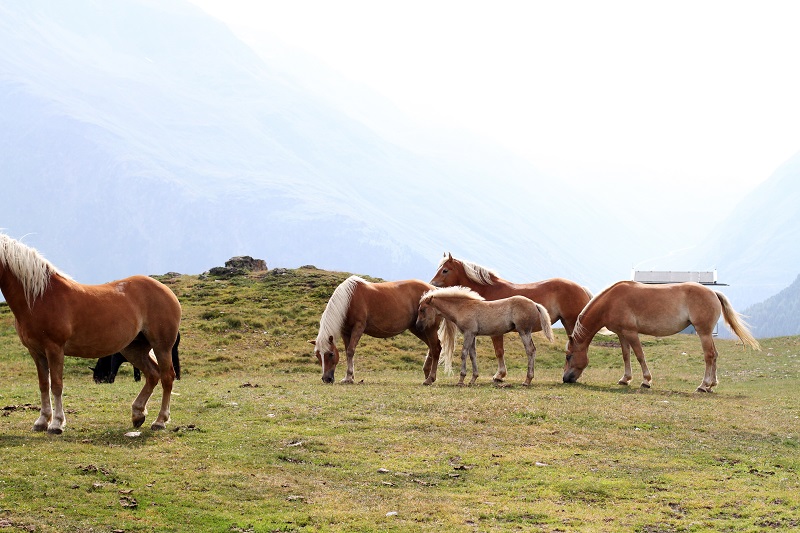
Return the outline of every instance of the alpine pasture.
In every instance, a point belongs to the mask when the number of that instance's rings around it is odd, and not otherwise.
[[[719,384],[710,395],[694,392],[705,368],[697,336],[642,337],[653,380],[652,390],[616,384],[624,369],[616,337],[597,336],[589,349],[590,364],[577,384],[562,384],[566,336],[558,328],[552,344],[536,333],[536,374],[530,387],[522,387],[528,361],[518,341],[506,342],[507,378],[500,387],[491,381],[497,365],[489,338],[478,338],[479,377],[476,386],[456,387],[457,377],[440,371],[433,386],[422,387],[425,345],[409,333],[387,340],[362,337],[355,357],[355,384],[342,386],[343,367],[333,385],[324,385],[311,346],[327,299],[348,274],[303,268],[281,269],[223,280],[193,276],[158,276],[178,296],[183,308],[181,353],[182,379],[174,384],[170,422],[165,431],[152,431],[147,423],[131,436],[130,405],[142,386],[131,379],[132,367],[124,364],[114,384],[94,384],[89,360],[66,358],[64,374],[67,426],[61,436],[32,432],[39,400],[35,365],[15,334],[13,317],[6,304],[0,304],[0,530],[54,532],[85,531],[634,531],[650,533],[688,531],[777,531],[800,527],[800,337],[762,339],[763,352],[748,351],[734,341],[717,339]],[[151,399],[149,423],[159,408]]]

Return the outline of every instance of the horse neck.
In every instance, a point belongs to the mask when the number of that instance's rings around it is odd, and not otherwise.
[[[439,297],[431,300],[431,304],[437,311],[441,315],[446,319],[452,322],[458,322],[459,314],[457,311],[459,308],[458,302],[448,298]]]
[[[573,340],[577,346],[587,347],[598,331],[605,325],[602,320],[605,300],[601,298],[594,298],[584,309],[579,316],[578,325],[573,332]]]

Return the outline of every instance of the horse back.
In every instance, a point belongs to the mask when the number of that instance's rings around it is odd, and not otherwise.
[[[419,302],[423,294],[435,287],[419,280],[404,280],[400,281],[360,284],[354,291],[348,311],[345,327],[349,329],[358,321],[366,325],[365,333],[373,337],[384,338],[394,336],[414,326]]]

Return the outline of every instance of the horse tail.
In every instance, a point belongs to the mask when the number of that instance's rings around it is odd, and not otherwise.
[[[452,360],[457,332],[456,324],[444,318],[443,317],[438,331],[438,335],[441,346],[440,359],[439,364],[442,365],[446,374],[452,374]]]
[[[538,303],[534,302],[536,306],[539,313],[540,319],[541,329],[545,336],[550,342],[554,342],[554,338],[551,323],[551,319],[549,314],[546,308],[542,305]]]
[[[731,304],[726,296],[720,292],[714,291],[721,303],[724,319],[729,328],[737,335],[742,342],[752,348],[761,351],[760,345],[750,332],[747,325],[742,318],[741,314],[734,310]]]
[[[174,369],[176,375],[176,379],[181,380],[181,374],[179,356],[179,352],[178,348],[180,341],[180,332],[178,332],[176,340],[172,348],[172,361]]]

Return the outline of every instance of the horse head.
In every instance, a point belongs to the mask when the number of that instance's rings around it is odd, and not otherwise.
[[[315,346],[315,356],[322,369],[322,381],[325,383],[334,383],[335,368],[339,361],[339,352],[335,344],[333,336],[329,336],[322,346],[317,345],[317,341],[311,340],[307,342]]]
[[[430,284],[436,287],[446,287],[462,284],[459,272],[456,266],[456,261],[450,253],[446,253],[440,263],[435,276],[431,279]]]
[[[426,293],[422,297],[418,309],[416,324],[416,328],[418,331],[422,331],[434,325],[435,324],[438,312],[432,304],[433,294]]]
[[[578,346],[570,335],[566,348],[566,360],[562,379],[564,383],[575,383],[579,378],[584,370],[588,365],[588,347]]]

